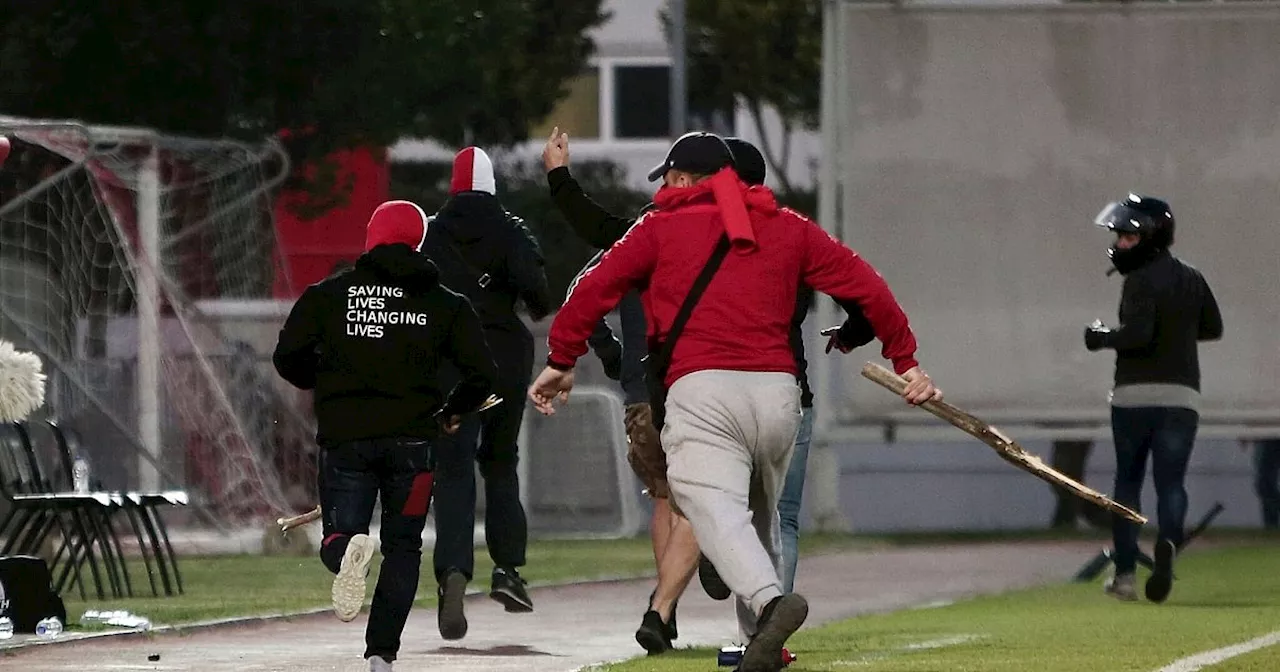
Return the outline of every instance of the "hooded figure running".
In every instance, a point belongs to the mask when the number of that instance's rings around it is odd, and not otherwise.
[[[540,247],[521,219],[507,211],[497,197],[492,161],[483,150],[469,146],[455,155],[448,199],[433,217],[422,251],[440,267],[443,285],[468,297],[477,311],[499,372],[494,392],[505,401],[482,415],[465,419],[458,433],[443,445],[436,462],[436,545],[434,551],[434,571],[439,584],[438,629],[444,640],[462,639],[468,630],[463,605],[467,583],[473,578],[476,489],[474,464],[478,462],[485,486],[485,539],[494,566],[489,594],[510,612],[532,612],[533,605],[517,569],[526,563],[527,519],[519,496],[517,441],[523,417],[525,391],[532,375],[534,342],[532,334],[517,314],[515,305],[522,300],[534,322],[550,313],[549,291]],[[444,382],[451,383],[457,374],[446,369]]]
[[[477,317],[467,299],[440,286],[437,268],[418,252],[427,229],[427,217],[415,203],[394,200],[378,207],[369,221],[364,254],[353,265],[306,289],[292,309],[279,335],[272,361],[280,375],[297,388],[312,390],[321,448],[318,481],[323,517],[322,563],[336,575],[332,591],[334,611],[342,621],[353,621],[363,606],[369,565],[375,552],[375,542],[368,534],[376,500],[381,499],[381,548],[383,559],[367,625],[365,655],[373,672],[388,672],[397,656],[404,627],[417,590],[421,560],[421,540],[432,489],[432,461],[436,440],[459,427],[463,415],[477,409],[490,393],[497,373]],[[461,374],[446,398],[438,384],[440,366],[447,362]]]

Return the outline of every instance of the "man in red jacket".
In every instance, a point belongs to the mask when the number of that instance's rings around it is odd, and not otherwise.
[[[550,328],[547,365],[528,393],[540,413],[554,414],[553,399],[568,400],[576,360],[587,352],[587,340],[598,322],[630,289],[641,288],[651,342],[660,343],[718,240],[727,233],[732,247],[690,317],[674,349],[663,383],[668,389],[662,437],[673,503],[686,515],[703,550],[754,618],[740,612],[740,627],[750,640],[740,666],[742,672],[773,671],[780,665],[782,644],[803,624],[809,605],[799,594],[783,594],[777,571],[777,502],[800,419],[800,399],[788,332],[799,282],[839,299],[859,304],[883,345],[882,353],[910,383],[902,396],[913,405],[942,396],[915,360],[916,343],[906,317],[881,276],[858,255],[798,213],[779,207],[767,187],[745,185],[732,169],[732,156],[723,139],[708,133],[690,133],[678,140],[655,172],[665,183],[653,199],[658,209],[645,215],[573,287]]]

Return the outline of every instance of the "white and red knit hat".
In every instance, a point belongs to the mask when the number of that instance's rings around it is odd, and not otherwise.
[[[492,162],[487,154],[480,148],[472,146],[463,149],[456,154],[453,162],[452,175],[449,190],[450,195],[468,191],[476,191],[491,194],[496,194],[496,184]]]
[[[425,239],[427,228],[427,217],[422,209],[416,204],[408,201],[397,200],[383,203],[373,213],[367,226],[365,250],[370,250],[379,245],[406,244],[416,250],[420,250]]]

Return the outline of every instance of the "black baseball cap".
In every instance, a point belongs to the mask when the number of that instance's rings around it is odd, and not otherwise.
[[[726,137],[725,141],[732,153],[735,170],[743,181],[750,185],[760,185],[764,184],[767,173],[766,161],[759,149],[749,142],[737,137]]]
[[[734,164],[734,157],[728,145],[720,136],[706,132],[690,132],[680,137],[671,147],[664,161],[649,172],[647,181],[654,182],[660,180],[666,172],[673,169],[701,175],[711,175],[723,168]]]

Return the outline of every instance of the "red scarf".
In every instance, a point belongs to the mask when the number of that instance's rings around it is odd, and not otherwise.
[[[736,252],[746,254],[755,250],[757,246],[748,210],[758,211],[767,214],[777,213],[778,207],[774,195],[768,188],[760,185],[748,187],[731,168],[725,167],[711,177],[689,187],[676,187],[664,186],[655,194],[654,202],[660,210],[672,210],[712,197],[719,208],[725,229]]]

